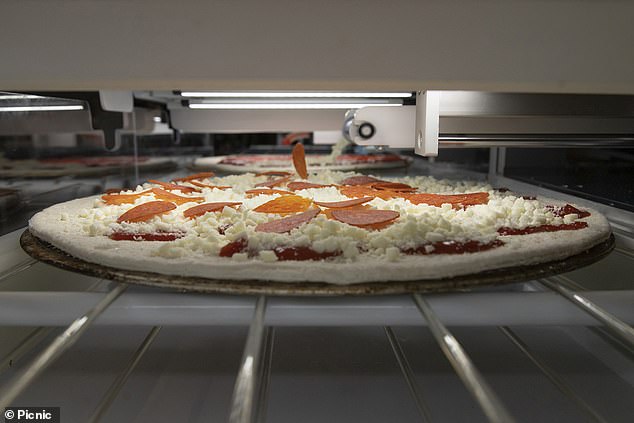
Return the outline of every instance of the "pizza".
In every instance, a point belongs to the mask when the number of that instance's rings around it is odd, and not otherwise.
[[[581,253],[608,239],[611,232],[607,220],[595,210],[540,197],[521,196],[502,189],[495,189],[484,182],[439,180],[429,176],[412,176],[390,179],[347,172],[324,171],[309,174],[301,149],[296,148],[294,157],[295,172],[271,171],[219,177],[209,171],[170,181],[151,180],[133,189],[75,200],[53,206],[35,215],[28,226],[34,235],[71,255],[86,261],[116,268],[213,279],[250,280],[344,284],[448,278],[495,269],[553,261]]]
[[[392,153],[379,153],[375,154],[342,154],[335,157],[329,154],[316,154],[306,156],[308,169],[312,172],[318,172],[324,170],[342,171],[387,169],[405,167],[411,163],[412,158]],[[240,154],[236,155],[196,158],[193,167],[198,170],[211,170],[229,173],[244,173],[251,172],[256,173],[268,170],[278,170],[293,171],[292,155],[284,154]]]
[[[95,157],[70,157],[15,160],[0,158],[0,178],[53,178],[65,176],[87,177],[94,176],[102,176],[120,172],[122,168],[130,168],[137,167],[142,171],[148,171],[171,168],[176,166],[175,162],[169,158],[155,157],[111,156],[99,156]]]

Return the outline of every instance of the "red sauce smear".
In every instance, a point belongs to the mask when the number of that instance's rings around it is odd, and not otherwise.
[[[184,236],[184,234],[179,232],[173,233],[168,232],[146,233],[134,233],[118,232],[114,232],[108,237],[111,239],[117,241],[125,240],[130,241],[173,241]]]
[[[222,247],[219,253],[219,257],[232,257],[234,254],[243,252],[248,246],[248,241],[245,239],[239,239],[239,240],[231,242]]]
[[[550,232],[566,230],[575,230],[582,229],[588,227],[588,224],[585,222],[575,222],[570,224],[554,225],[548,225],[548,224],[537,226],[533,226],[527,227],[523,229],[515,229],[507,227],[499,228],[497,232],[501,235],[521,235],[537,233],[544,232]]]
[[[553,212],[554,215],[561,217],[563,217],[568,214],[577,214],[579,218],[584,218],[590,216],[591,214],[590,212],[578,209],[569,204],[562,207],[550,206],[546,206],[546,208]]]
[[[278,247],[273,250],[279,261],[294,261],[317,260],[323,260],[341,255],[341,251],[329,252],[324,252],[320,253],[308,247]]]
[[[458,254],[471,253],[489,250],[502,246],[504,243],[498,239],[488,243],[481,243],[480,241],[471,241],[464,242],[452,241],[441,241],[422,245],[415,248],[403,249],[401,250],[404,254],[413,255],[450,254]],[[425,247],[429,245],[433,247],[433,251],[427,252]]]

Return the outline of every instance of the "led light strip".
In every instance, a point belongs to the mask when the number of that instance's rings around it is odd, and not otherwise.
[[[380,106],[402,106],[398,103],[191,103],[187,106],[191,109],[278,109],[357,109],[365,107]]]
[[[195,97],[218,98],[408,98],[412,97],[412,92],[191,92],[181,92],[181,97]]]
[[[52,105],[48,106],[12,106],[0,107],[0,112],[19,112],[42,111],[62,111],[83,110],[85,106],[81,105]]]

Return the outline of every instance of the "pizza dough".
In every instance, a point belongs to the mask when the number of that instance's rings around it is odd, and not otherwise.
[[[233,175],[221,178],[209,178],[199,182],[201,191],[187,194],[171,190],[168,195],[189,198],[175,203],[175,207],[142,222],[128,222],[120,217],[129,210],[149,202],[168,201],[159,185],[145,184],[123,194],[137,196],[133,203],[106,205],[99,196],[75,200],[53,206],[35,215],[30,222],[30,230],[37,237],[82,260],[117,268],[214,279],[246,280],[251,279],[290,282],[310,281],[337,284],[435,279],[476,273],[487,270],[559,260],[582,252],[607,239],[611,233],[607,220],[595,210],[579,207],[591,215],[582,218],[573,212],[559,217],[555,211],[564,209],[564,203],[544,198],[527,199],[493,189],[485,183],[446,181],[423,176],[391,179],[387,182],[414,187],[417,193],[408,192],[397,198],[374,198],[345,208],[322,208],[322,213],[315,213],[316,203],[328,204],[368,197],[349,193],[367,190],[367,185],[347,185],[348,197],[339,183],[356,174],[326,171],[309,177],[308,182],[324,187],[299,190],[291,194],[300,200],[278,200],[291,195],[285,193],[288,181],[278,186],[251,191],[260,181],[279,176]],[[579,225],[580,229],[507,236],[500,235],[499,228],[523,229],[541,225],[558,227]],[[453,242],[463,245],[491,245],[489,250],[456,254],[437,254]],[[190,219],[184,217],[185,211],[201,204],[225,202],[232,204]],[[113,240],[109,236],[120,234],[157,234],[168,240],[171,233],[183,236],[172,241],[148,241],[139,236],[128,238],[137,240]],[[445,194],[449,202],[436,206],[418,202],[430,198],[429,193]],[[466,199],[481,197],[488,193],[486,204],[459,204]],[[319,260],[295,260],[297,255],[310,250]],[[274,199],[296,213],[281,214],[274,207]],[[222,250],[233,249],[230,257],[220,257]],[[371,213],[355,213],[354,210],[376,210]],[[407,200],[407,195],[418,195],[414,201]],[[258,194],[262,190],[270,190],[270,194]],[[383,197],[386,191],[374,190]]]

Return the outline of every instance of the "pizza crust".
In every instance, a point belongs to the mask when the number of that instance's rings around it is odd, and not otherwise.
[[[396,261],[361,255],[353,261],[341,262],[297,261],[281,261],[269,263],[254,259],[241,261],[194,252],[188,257],[168,258],[155,255],[158,248],[165,243],[150,241],[115,241],[103,236],[87,236],[78,222],[62,216],[75,216],[85,209],[91,209],[98,196],[69,201],[55,205],[37,214],[30,220],[29,227],[34,235],[71,255],[88,262],[124,269],[183,276],[192,276],[213,279],[246,280],[250,279],[289,282],[323,282],[340,285],[368,282],[403,281],[446,278],[460,275],[473,274],[488,270],[560,260],[583,252],[609,238],[611,231],[607,219],[595,210],[584,208],[592,215],[582,220],[588,223],[588,227],[580,230],[551,232],[502,237],[504,246],[487,251],[457,255],[436,255],[402,256]],[[549,204],[560,205],[565,203],[545,198],[537,198]]]

